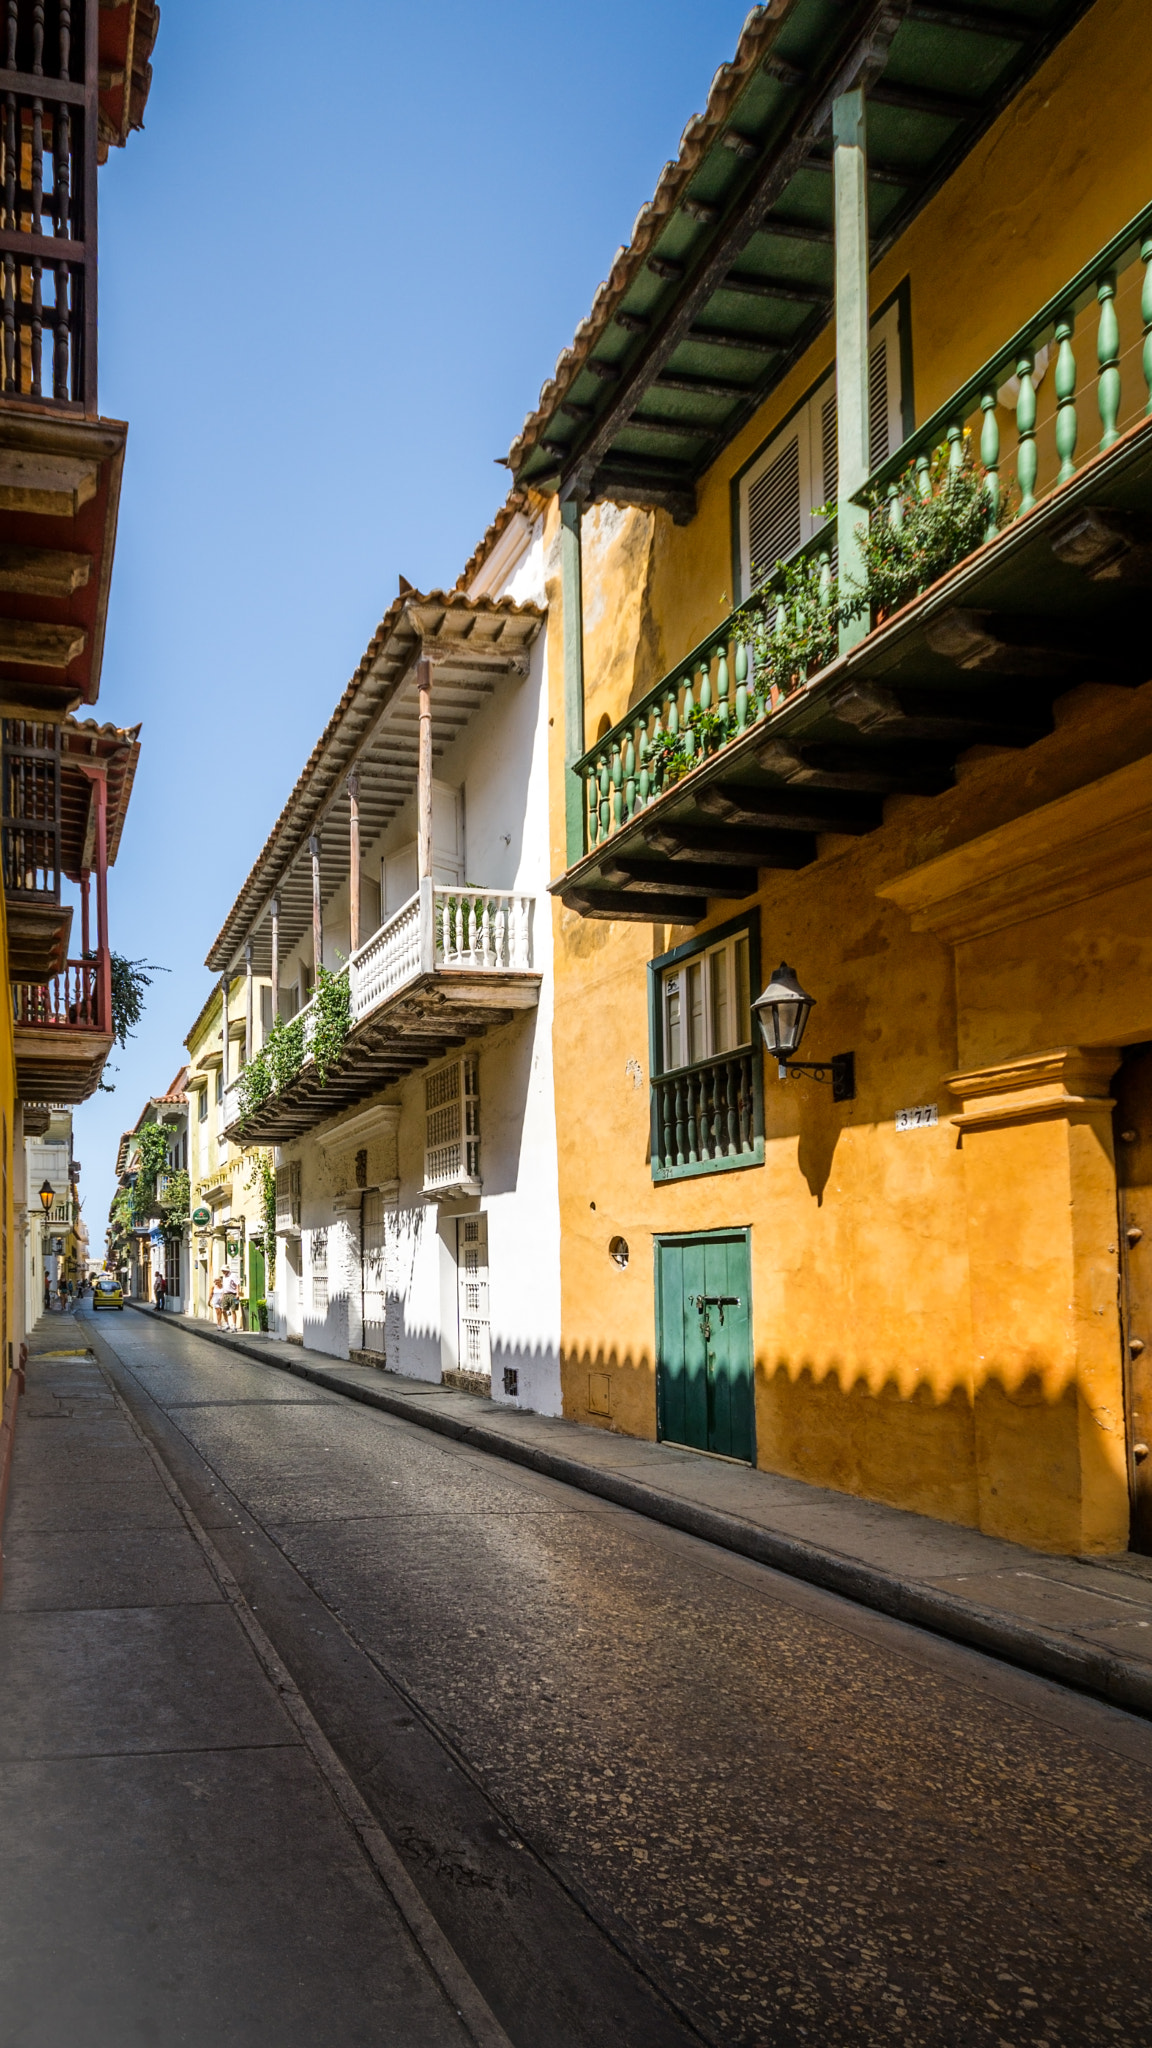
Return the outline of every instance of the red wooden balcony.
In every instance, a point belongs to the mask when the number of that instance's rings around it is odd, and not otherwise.
[[[105,948],[91,958],[66,961],[61,971],[45,982],[17,982],[12,985],[14,1037],[18,1092],[23,1101],[82,1102],[95,1090],[111,1047],[110,959]]]

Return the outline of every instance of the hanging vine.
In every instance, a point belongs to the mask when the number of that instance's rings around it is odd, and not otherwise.
[[[167,1128],[158,1124],[150,1123],[144,1125],[136,1135],[136,1179],[133,1190],[134,1219],[137,1225],[143,1224],[157,1206],[157,1181],[160,1174],[167,1168],[171,1134]]]
[[[312,1004],[314,1020],[310,1047],[319,1080],[324,1085],[332,1068],[338,1063],[351,1026],[351,1005],[349,979],[346,969],[336,973],[320,968]]]
[[[163,1192],[158,1198],[165,1236],[170,1239],[181,1238],[188,1225],[190,1216],[190,1181],[188,1172],[180,1168],[168,1174]]]

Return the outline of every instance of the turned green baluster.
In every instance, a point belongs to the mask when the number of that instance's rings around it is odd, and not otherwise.
[[[599,840],[603,841],[608,838],[611,827],[611,775],[608,757],[603,753],[599,758],[600,820]]]
[[[636,753],[633,733],[629,732],[625,744],[623,758],[624,816],[629,819],[634,815],[636,799]]]
[[[1116,277],[1110,273],[1100,280],[1097,293],[1100,309],[1097,343],[1097,357],[1099,366],[1098,389],[1098,407],[1103,429],[1099,445],[1102,451],[1113,445],[1118,438],[1117,422],[1120,410],[1121,382],[1119,363],[1120,339],[1115,303]]]
[[[1016,366],[1019,388],[1016,411],[1018,441],[1017,454],[1017,475],[1021,494],[1019,514],[1027,513],[1035,503],[1035,489],[1038,459],[1035,438],[1037,407],[1036,394],[1032,379],[1035,358],[1030,352],[1019,359]]]
[[[611,772],[612,796],[612,811],[613,829],[619,829],[623,821],[623,767],[621,751],[618,743],[614,743],[612,749]]]
[[[729,700],[730,682],[728,659],[728,645],[726,641],[716,649],[717,665],[717,708],[720,719],[726,726],[731,720],[732,711]]]
[[[656,704],[655,717],[652,735],[652,748],[662,755],[662,749],[665,735],[662,723],[659,703]],[[663,759],[659,758],[651,779],[653,793],[658,794],[663,785],[664,768]]]
[[[948,468],[950,476],[955,476],[962,470],[964,462],[964,436],[962,423],[954,423],[947,428],[948,456]]]
[[[927,501],[931,496],[931,455],[926,452],[917,457],[916,468],[916,486],[921,500]]]
[[[1149,393],[1145,414],[1152,414],[1152,238],[1148,238],[1141,245],[1141,259],[1145,266],[1141,303],[1144,339],[1142,360],[1143,372]]]
[[[706,712],[711,708],[712,698],[711,675],[711,665],[710,658],[703,658],[699,664],[699,680],[698,701],[700,709]]]
[[[981,462],[985,471],[985,486],[988,508],[988,521],[985,538],[992,538],[998,530],[1000,503],[1000,432],[996,409],[997,403],[997,392],[993,387],[981,396],[980,404],[984,414],[980,444]]]
[[[1075,474],[1074,456],[1078,437],[1078,424],[1075,395],[1077,369],[1071,339],[1074,328],[1074,313],[1070,310],[1055,323],[1055,338],[1058,345],[1054,379],[1057,408],[1055,427],[1056,448],[1061,460],[1057,481],[1062,484]]]
[[[682,711],[683,752],[687,761],[691,762],[696,752],[696,738],[691,726],[691,720],[695,707],[690,670],[686,673]]]
[[[735,709],[737,731],[743,731],[747,725],[749,701],[748,682],[748,654],[746,644],[742,641],[737,641],[735,651],[735,678],[736,682]]]
[[[887,515],[890,528],[895,532],[901,531],[904,523],[904,510],[903,501],[898,482],[894,481],[887,486]]]
[[[586,776],[587,830],[587,847],[590,851],[598,842],[599,812],[599,793],[597,765],[594,764]]]
[[[639,729],[638,761],[639,765],[638,784],[638,805],[642,810],[648,803],[651,795],[652,783],[649,766],[650,744],[646,717]]]
[[[819,557],[818,582],[818,601],[823,610],[830,605],[832,597],[832,575],[830,554],[822,551]]]

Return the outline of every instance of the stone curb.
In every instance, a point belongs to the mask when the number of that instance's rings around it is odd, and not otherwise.
[[[915,1626],[921,1627],[1137,1714],[1152,1718],[1152,1669],[1065,1636],[1044,1631],[991,1609],[711,1508],[663,1492],[635,1478],[602,1470],[564,1454],[517,1442],[498,1431],[418,1406],[412,1396],[389,1393],[385,1387],[349,1386],[337,1372],[295,1361],[288,1346],[283,1360],[237,1336],[170,1315],[171,1324],[232,1351],[574,1487]],[[160,1317],[149,1304],[126,1302],[143,1315]]]

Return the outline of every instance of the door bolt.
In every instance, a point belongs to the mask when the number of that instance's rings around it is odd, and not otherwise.
[[[1133,1455],[1134,1461],[1138,1464],[1142,1463],[1149,1455],[1149,1444],[1142,1442],[1133,1445]]]
[[[1138,1225],[1129,1225],[1124,1233],[1129,1247],[1133,1247],[1141,1241],[1144,1233]]]
[[[1144,1341],[1138,1337],[1134,1336],[1129,1339],[1128,1349],[1131,1357],[1137,1357],[1142,1354],[1145,1348]]]

